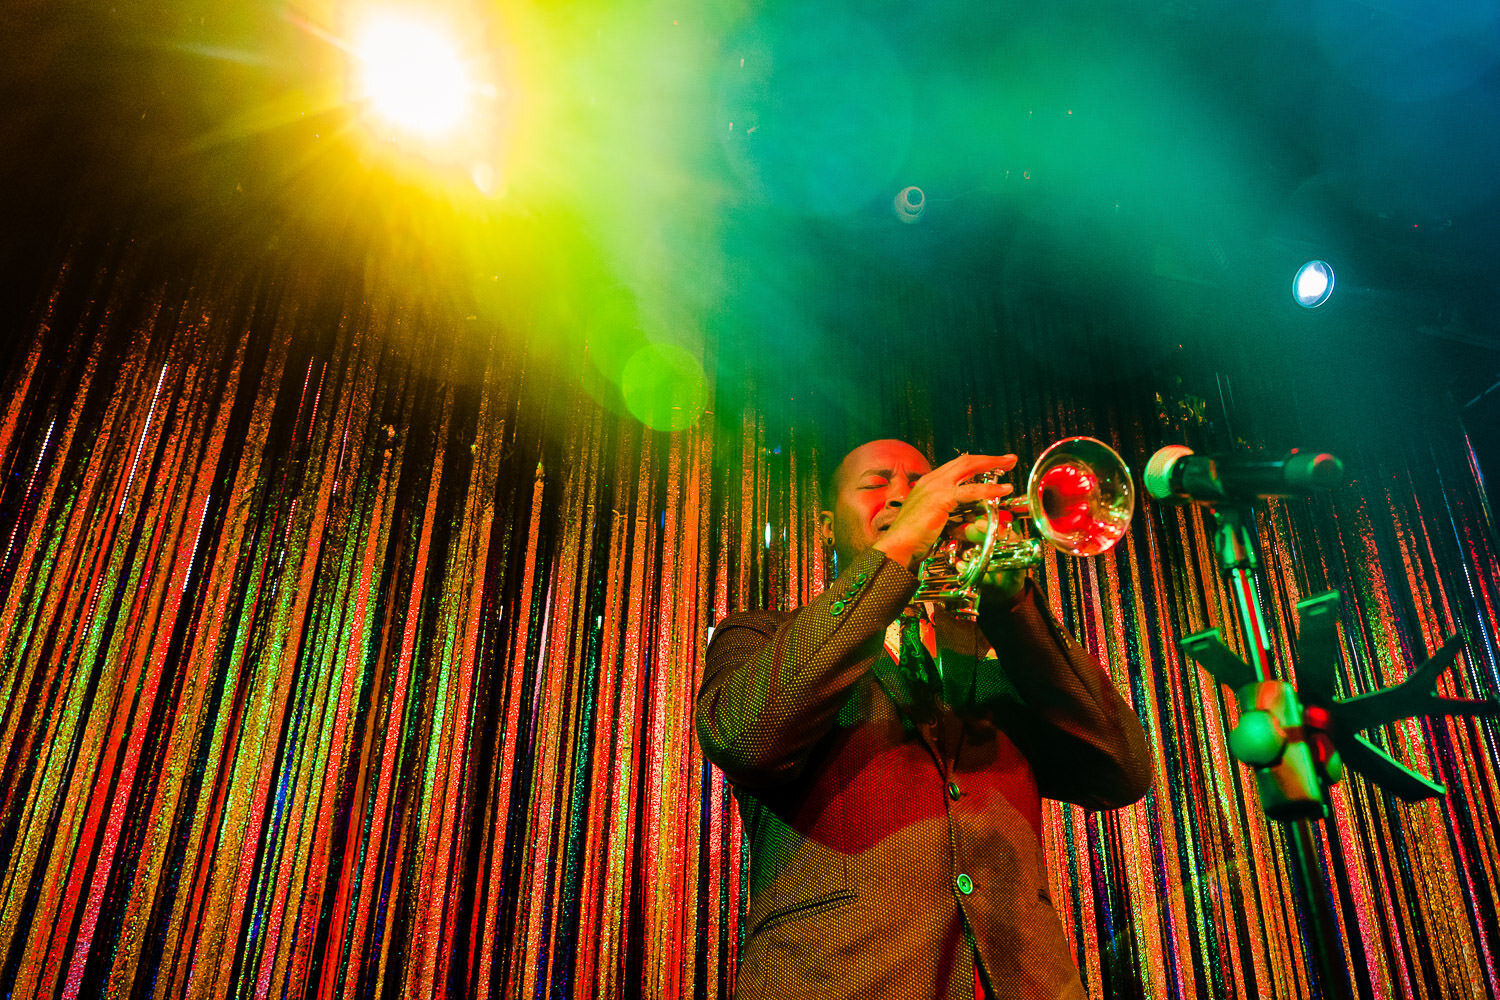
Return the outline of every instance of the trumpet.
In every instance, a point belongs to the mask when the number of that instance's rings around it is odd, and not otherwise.
[[[989,569],[1029,569],[1042,563],[1042,538],[1064,553],[1075,556],[1094,556],[1111,549],[1125,534],[1134,512],[1134,491],[1129,467],[1110,446],[1090,436],[1064,438],[1043,451],[1029,473],[1025,496],[981,503],[988,524],[985,539],[977,544],[954,538],[943,540],[919,566],[919,586],[913,601],[941,601],[955,617],[976,621],[980,581]],[[1000,544],[1003,524],[1013,519],[1030,521],[1037,534]],[[980,481],[997,482],[996,474],[985,474]]]

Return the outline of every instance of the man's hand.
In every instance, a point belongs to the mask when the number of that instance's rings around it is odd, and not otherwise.
[[[989,500],[1000,500],[1014,491],[1010,484],[998,483],[967,482],[980,474],[991,471],[1006,472],[1015,466],[1017,456],[962,455],[922,475],[902,501],[900,511],[872,546],[914,572],[948,528],[952,516],[962,508]]]

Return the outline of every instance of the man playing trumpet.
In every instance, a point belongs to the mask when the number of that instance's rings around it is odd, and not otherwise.
[[[1038,586],[1022,571],[990,572],[984,579],[977,623],[960,620],[939,607],[911,607],[919,565],[965,510],[1011,493],[1010,485],[971,481],[982,472],[1012,469],[1016,456],[963,455],[933,470],[923,453],[901,441],[877,439],[850,451],[833,475],[831,508],[820,513],[821,536],[834,547],[839,574],[831,587],[798,611],[731,614],[715,630],[696,708],[697,733],[706,756],[729,776],[750,842],[750,902],[737,997],[1083,998],[1083,988],[1050,896],[1041,853],[1041,796],[1098,809],[1126,805],[1146,794],[1151,764],[1141,725],[1104,670],[1050,617]]]

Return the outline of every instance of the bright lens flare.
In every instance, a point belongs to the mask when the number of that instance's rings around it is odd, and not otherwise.
[[[368,101],[373,112],[392,125],[430,140],[451,132],[465,118],[472,88],[458,45],[432,25],[410,16],[389,14],[368,21],[357,34],[352,52],[358,63],[357,81],[358,97]]]

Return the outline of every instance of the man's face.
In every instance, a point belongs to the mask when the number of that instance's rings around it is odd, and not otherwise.
[[[835,495],[832,509],[821,512],[820,525],[824,538],[833,544],[841,565],[847,565],[850,560],[873,545],[894,519],[916,480],[931,470],[931,465],[923,454],[911,445],[897,440],[885,439],[868,442],[851,451],[844,459],[834,477]]]

